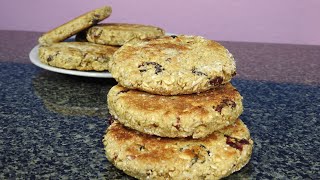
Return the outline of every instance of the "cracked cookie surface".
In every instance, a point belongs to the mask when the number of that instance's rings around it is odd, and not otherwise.
[[[224,47],[215,41],[209,40],[199,36],[193,36],[179,35],[177,36],[167,36],[154,39],[146,39],[144,40],[134,39],[126,43],[114,54],[114,58],[110,62],[110,71],[113,77],[123,86],[132,89],[137,89],[155,94],[166,95],[173,95],[199,93],[217,87],[230,81],[232,77],[236,74],[236,70],[235,61],[231,53]]]
[[[182,138],[166,138],[144,134],[134,130],[125,127],[116,121],[109,127],[104,137],[103,142],[106,156],[109,161],[129,175],[139,179],[219,179],[227,176],[234,172],[239,170],[247,164],[250,158],[252,152],[253,144],[249,131],[244,123],[239,118],[235,123],[211,134],[205,138],[200,139]]]
[[[109,69],[109,61],[114,53],[119,47],[108,46],[104,45],[100,45],[87,42],[62,42],[44,46],[39,46],[39,58],[42,63],[52,66],[65,69],[72,69],[84,71],[88,71],[92,70],[97,71],[104,71]]]

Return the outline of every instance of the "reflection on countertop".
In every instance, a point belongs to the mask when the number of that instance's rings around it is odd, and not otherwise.
[[[82,115],[92,116],[107,117],[108,112],[107,103],[107,92],[113,85],[117,84],[115,80],[111,78],[107,79],[92,78],[76,77],[70,76],[54,73],[47,71],[43,71],[35,76],[32,81],[35,93],[43,102],[46,108],[51,111],[65,115],[81,116]]]

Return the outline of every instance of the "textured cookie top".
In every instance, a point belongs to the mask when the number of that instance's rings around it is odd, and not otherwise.
[[[96,44],[87,42],[59,42],[61,43],[56,43],[48,45],[44,45],[39,47],[39,57],[41,62],[53,66],[67,69],[90,70],[95,70],[99,71],[108,70],[109,65],[109,61],[114,53],[118,48],[118,47],[109,46]]]
[[[116,45],[120,46],[122,45],[129,40],[133,39],[134,38],[144,39],[149,38],[156,38],[162,36],[165,34],[164,30],[158,27],[147,25],[137,24],[115,23],[107,23],[103,24],[100,24],[92,27],[88,29],[87,36],[88,41],[100,44],[112,45]]]
[[[112,61],[110,61],[110,71],[115,79],[123,86],[132,89],[137,89],[149,92],[154,94],[169,95],[199,93],[226,83],[230,81],[236,70],[235,62],[233,56],[229,53],[227,49],[215,41],[209,40],[199,36],[191,36],[182,35],[178,36],[169,36],[148,40],[144,40],[134,39],[128,42],[124,45],[115,53]]]
[[[137,178],[146,179],[211,179],[218,179],[224,177],[241,168],[249,161],[252,150],[253,142],[250,138],[250,133],[246,126],[241,120],[237,120],[235,124],[229,126],[202,139],[178,138],[162,138],[141,133],[137,131],[126,128],[118,122],[114,122],[108,129],[103,141],[105,148],[107,157],[114,165],[128,174]]]
[[[104,6],[104,7],[99,8],[86,13],[62,25],[55,28],[48,32],[43,34],[39,39],[39,44],[50,44],[62,41],[89,27],[94,25],[103,20],[111,15],[112,9],[112,8],[108,6]]]
[[[64,51],[72,53],[75,53],[82,52],[82,54],[88,53],[97,54],[104,55],[102,54],[109,55],[113,55],[114,53],[118,48],[118,47],[102,45],[86,42],[61,42],[59,43],[55,43],[50,45],[40,46],[41,49],[45,49],[49,51],[60,51],[58,52]]]
[[[229,83],[223,86],[197,94],[170,96],[154,95],[149,93],[136,90],[131,90],[118,85],[111,88],[108,94],[108,106],[110,113],[126,126],[148,134],[152,134],[164,137],[186,137],[191,136],[194,138],[199,138],[204,137],[216,130],[220,129],[233,123],[239,117],[243,110],[242,101],[242,97],[236,89]]]

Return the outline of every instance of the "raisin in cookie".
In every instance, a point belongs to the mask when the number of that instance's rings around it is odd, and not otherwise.
[[[210,180],[223,178],[240,169],[246,165],[250,159],[253,147],[253,143],[249,131],[244,123],[239,118],[235,123],[221,130],[217,131],[202,139],[180,138],[165,138],[144,134],[134,130],[127,128],[116,121],[109,127],[104,137],[103,142],[106,156],[109,161],[129,175],[139,179],[206,179]]]
[[[197,94],[170,96],[154,95],[149,93],[136,90],[131,90],[118,85],[111,88],[108,94],[108,108],[111,115],[126,126],[144,133],[166,137],[186,137],[191,136],[194,138],[202,138],[215,131],[231,124],[233,124],[243,111],[242,97],[238,91],[229,83],[225,85],[212,90]]]
[[[199,36],[191,36],[181,35],[179,36],[167,36],[155,39],[148,39],[144,40],[134,39],[128,42],[119,49],[114,55],[113,60],[110,61],[110,71],[113,77],[123,86],[132,89],[137,89],[155,94],[168,95],[199,93],[209,89],[217,87],[230,81],[235,74],[236,70],[235,62],[231,53],[224,47],[215,41],[209,40]]]
[[[104,6],[104,7],[99,8],[86,13],[62,25],[57,27],[54,29],[50,31],[45,33],[38,39],[40,45],[41,44],[50,44],[62,41],[76,34],[81,31],[94,25],[103,20],[111,15],[112,9],[112,8],[108,6]]]
[[[60,68],[67,69],[72,69],[86,71],[94,70],[95,71],[104,71],[109,69],[109,65],[108,63],[114,53],[118,49],[117,47],[102,45],[86,42],[62,42],[44,46],[39,46],[39,57],[41,62],[48,65]]]
[[[125,42],[134,38],[144,39],[149,38],[156,38],[162,36],[165,34],[164,30],[158,27],[151,26],[147,25],[136,24],[116,23],[107,23],[105,24],[100,24],[92,27],[88,29],[87,35],[87,39],[89,42],[93,42],[98,44],[115,45],[120,46],[124,44]]]

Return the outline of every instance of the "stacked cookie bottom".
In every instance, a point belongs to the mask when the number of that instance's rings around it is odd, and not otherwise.
[[[139,179],[219,179],[239,170],[249,161],[253,145],[249,131],[244,123],[238,118],[243,111],[242,98],[238,91],[229,83],[228,83],[217,88],[200,93],[185,95],[166,96],[153,94],[141,91],[128,89],[119,85],[114,86],[109,92],[108,97],[108,108],[115,121],[108,129],[103,141],[107,158],[111,162],[118,168],[122,170],[127,174]]]

